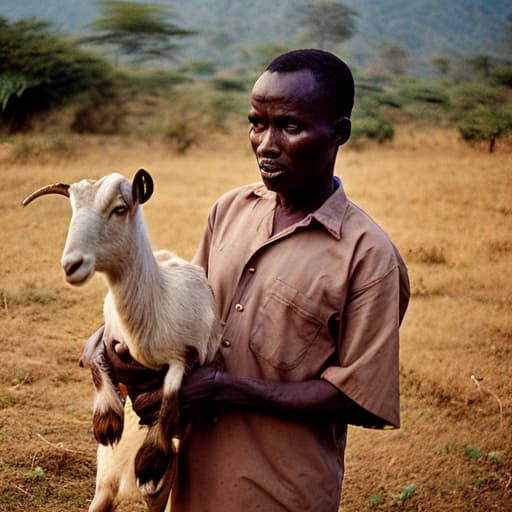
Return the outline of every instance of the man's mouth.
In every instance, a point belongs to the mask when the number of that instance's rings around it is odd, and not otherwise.
[[[259,165],[261,174],[263,178],[268,179],[274,179],[280,176],[286,172],[286,169],[282,166],[272,163],[260,162]]]

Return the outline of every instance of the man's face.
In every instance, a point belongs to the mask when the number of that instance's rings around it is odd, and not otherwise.
[[[249,116],[250,128],[249,138],[260,168],[262,179],[267,188],[286,196],[306,191],[309,186],[323,180],[331,180],[340,139],[337,132],[332,105],[322,96],[322,92],[313,74],[308,69],[295,72],[281,73],[267,71],[260,76],[253,89]]]

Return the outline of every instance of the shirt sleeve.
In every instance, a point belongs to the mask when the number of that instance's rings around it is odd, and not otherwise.
[[[339,366],[330,366],[322,373],[321,377],[332,384],[360,406],[378,419],[374,425],[363,425],[380,428],[397,428],[400,422],[399,383],[399,325],[402,314],[404,293],[401,289],[402,276],[400,266],[396,265],[384,276],[352,292],[342,314],[338,344]]]
[[[192,259],[192,263],[200,266],[204,269],[207,276],[208,276],[209,258],[211,244],[212,240],[213,232],[213,226],[216,209],[215,206],[210,213],[208,219],[207,224],[204,231],[195,254]]]

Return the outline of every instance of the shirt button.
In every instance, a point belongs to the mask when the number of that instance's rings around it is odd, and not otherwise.
[[[251,273],[255,273],[256,269],[253,267],[251,267],[247,270]]]
[[[238,312],[242,312],[244,310],[244,306],[241,304],[239,303],[235,305],[235,310]]]
[[[223,338],[221,343],[224,348],[228,348],[231,347],[231,342],[227,339]]]

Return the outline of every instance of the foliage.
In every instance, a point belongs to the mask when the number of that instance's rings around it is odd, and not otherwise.
[[[378,68],[393,75],[399,75],[403,73],[407,63],[407,52],[401,46],[389,41],[382,41],[379,45],[377,50]]]
[[[464,111],[482,106],[489,106],[498,104],[500,101],[499,91],[494,87],[484,82],[481,81],[477,82],[469,82],[453,85],[448,92],[450,104],[453,108]]]
[[[428,60],[432,66],[436,69],[438,73],[444,76],[447,75],[450,70],[451,64],[450,60],[447,56],[439,55],[435,54],[430,56]]]
[[[183,88],[173,93],[172,102],[170,102],[168,119],[166,125],[164,135],[173,150],[177,153],[184,154],[193,146],[199,143],[205,133],[211,129],[212,119],[212,109],[209,96],[203,89],[202,84],[197,84],[194,86]]]
[[[192,80],[185,70],[178,71],[157,69],[136,69],[130,68],[118,71],[116,76],[121,87],[130,88],[137,90],[155,90],[159,89],[166,90],[170,90],[174,87]]]
[[[242,92],[250,90],[250,86],[245,79],[233,76],[221,75],[213,78],[212,83],[213,87],[218,90],[227,92],[234,91]]]
[[[462,117],[458,124],[458,128],[464,140],[471,142],[474,141],[484,141],[489,143],[489,152],[493,152],[496,140],[512,133],[512,112],[503,109],[498,107],[481,107],[472,110]]]
[[[169,58],[176,52],[177,47],[172,41],[176,39],[192,35],[192,31],[181,28],[171,21],[172,12],[170,7],[158,4],[142,3],[120,0],[102,0],[100,6],[103,15],[91,24],[91,29],[99,34],[83,38],[81,42],[118,47],[119,52],[139,63],[164,57]]]
[[[11,23],[0,17],[0,119],[12,132],[26,127],[34,114],[64,102],[67,98],[79,92],[95,87],[102,90],[109,86],[109,69],[106,63],[99,58],[76,48],[71,42],[49,33],[47,24],[35,20]]]
[[[397,79],[397,88],[396,95],[404,105],[405,104],[416,102],[444,104],[448,103],[449,99],[445,91],[446,88],[434,81],[421,80],[415,77],[403,76]]]
[[[489,56],[485,54],[477,54],[475,55],[471,55],[465,58],[466,63],[470,70],[472,78],[488,78],[491,65],[491,60]]]
[[[490,77],[491,81],[499,85],[504,85],[512,88],[512,65],[500,65],[498,66],[494,66],[490,71]]]
[[[305,27],[304,36],[305,39],[312,42],[319,48],[325,48],[327,43],[338,43],[343,42],[351,38],[355,30],[355,19],[357,12],[343,4],[332,0],[316,0],[299,8],[299,12],[302,13],[302,21],[301,26]]]
[[[416,489],[416,485],[412,484],[412,485],[407,486],[401,493],[398,498],[402,502],[408,499],[415,493]]]
[[[379,494],[375,495],[373,495],[368,498],[368,504],[371,506],[375,506],[384,503],[384,501],[385,501],[383,496]]]
[[[257,56],[257,63],[258,67],[263,69],[267,67],[271,62],[275,58],[289,50],[289,48],[281,44],[271,43],[263,44],[256,45],[255,49]]]
[[[352,127],[351,139],[355,141],[362,138],[366,138],[374,140],[380,143],[392,140],[394,136],[394,129],[392,125],[377,114],[367,114],[360,117],[356,116],[353,120]]]
[[[40,466],[36,466],[36,467],[28,471],[25,475],[26,480],[32,481],[40,479],[45,477],[45,473],[44,469]]]

